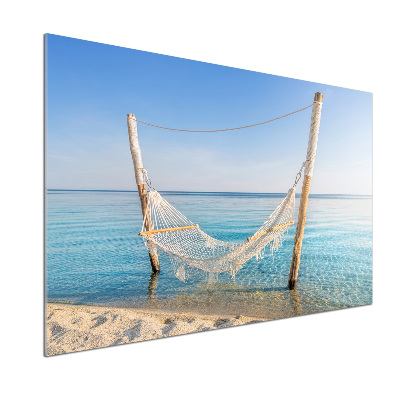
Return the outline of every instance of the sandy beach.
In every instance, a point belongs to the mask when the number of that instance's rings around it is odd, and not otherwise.
[[[203,315],[152,310],[146,310],[92,306],[83,306],[48,303],[47,308],[47,342],[46,355],[50,356],[73,352],[106,347],[184,334],[211,330],[247,324],[266,320],[243,316]]]

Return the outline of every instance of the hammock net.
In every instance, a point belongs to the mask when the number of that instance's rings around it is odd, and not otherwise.
[[[205,271],[214,276],[227,271],[233,276],[250,258],[263,256],[265,247],[269,245],[272,251],[280,247],[285,233],[294,222],[295,190],[295,185],[274,211],[254,234],[249,237],[245,243],[234,243],[218,240],[206,234],[200,228],[171,205],[155,190],[149,186],[147,210],[140,235],[144,240],[149,252],[154,252],[157,247],[165,252],[170,258],[174,266],[175,274],[182,281],[186,280],[188,267],[195,268]]]

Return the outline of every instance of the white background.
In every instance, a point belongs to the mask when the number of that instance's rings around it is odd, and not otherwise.
[[[398,326],[399,273],[398,248],[399,228],[398,201],[399,96],[398,19],[394,1],[287,1],[283,2],[251,1],[69,1],[18,1],[3,3],[1,15],[1,148],[1,272],[1,359],[3,367],[1,391],[4,399],[117,399],[134,398],[159,399],[250,398],[307,399],[392,399],[398,396],[399,331]],[[43,36],[46,32],[295,78],[374,92],[374,305],[366,307],[297,318],[49,358],[43,358],[42,302],[43,298],[42,264],[43,260]]]

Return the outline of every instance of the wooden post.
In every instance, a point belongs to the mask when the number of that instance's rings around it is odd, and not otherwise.
[[[311,179],[313,172],[314,164],[316,153],[321,114],[322,101],[323,97],[321,93],[317,92],[315,95],[311,119],[311,123],[309,139],[306,162],[304,172],[304,177],[301,194],[297,225],[295,235],[293,252],[288,284],[290,289],[293,289],[296,285],[300,263],[301,250],[304,231],[306,220],[306,213],[310,187]]]
[[[147,213],[147,194],[146,185],[143,172],[143,164],[141,150],[139,144],[136,120],[134,114],[128,114],[127,120],[131,153],[134,165],[135,175],[141,206],[146,231],[152,230],[151,222]],[[160,268],[159,261],[157,253],[157,249],[155,245],[149,242],[147,242],[152,269],[154,272],[158,272]]]

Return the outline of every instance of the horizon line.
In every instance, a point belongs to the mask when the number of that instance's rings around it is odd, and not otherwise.
[[[178,193],[219,193],[242,194],[285,194],[288,192],[251,192],[229,191],[201,191],[179,190],[160,190],[157,192]],[[123,190],[115,189],[117,190],[109,189],[53,189],[47,188],[46,191],[66,191],[99,192],[115,192],[136,193],[138,190]],[[361,194],[339,193],[310,193],[310,195],[315,195],[348,196],[363,196],[368,197],[366,196],[372,197],[372,194]]]

